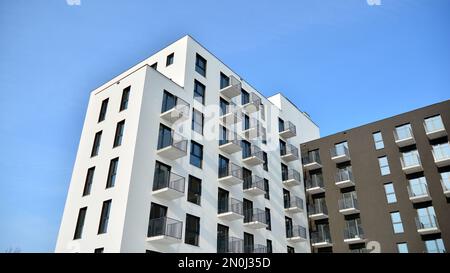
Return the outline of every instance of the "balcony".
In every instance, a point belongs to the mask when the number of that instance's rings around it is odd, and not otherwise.
[[[323,177],[320,175],[312,175],[311,177],[306,180],[306,192],[312,195],[321,193],[325,192],[325,190],[323,181]]]
[[[321,168],[322,168],[319,152],[316,150],[317,151],[312,151],[307,154],[309,155],[304,156],[302,159],[302,161],[304,169],[309,171],[314,170]]]
[[[230,75],[229,78],[229,85],[223,88],[219,91],[222,96],[228,99],[231,99],[241,94],[241,89],[242,85],[240,81],[232,75]]]
[[[256,175],[252,175],[252,176],[244,178],[243,188],[243,192],[250,195],[254,196],[263,195],[266,193],[264,186],[264,180],[263,178]]]
[[[242,172],[242,168],[239,166],[233,163],[229,163],[227,166],[219,167],[219,176],[218,181],[224,184],[229,186],[233,186],[239,184],[243,182]]]
[[[182,234],[182,230],[183,222],[167,217],[162,217],[155,219],[150,219],[149,224],[147,237],[146,241],[148,242],[166,244],[172,244],[181,242]]]
[[[355,186],[355,184],[352,173],[352,168],[350,167],[348,167],[344,169],[339,169],[337,173],[336,172],[335,184],[337,187],[342,188],[350,187]]]
[[[307,240],[306,229],[305,227],[299,225],[295,225],[291,227],[286,229],[286,235],[288,243],[294,243],[303,242]]]
[[[177,97],[175,105],[172,108],[168,109],[162,113],[160,115],[161,118],[171,124],[175,123],[176,122],[181,122],[186,120],[189,119],[189,112],[190,108],[188,103],[181,99],[181,98]]]
[[[250,150],[245,156],[243,153],[243,157],[242,162],[250,166],[254,166],[265,163],[264,162],[263,151],[257,146],[253,144],[252,144],[250,148]]]
[[[284,209],[286,213],[299,213],[303,212],[304,208],[304,203],[302,198],[295,196],[291,198],[285,198],[284,201]]]
[[[260,136],[263,134],[264,128],[260,122],[255,118],[249,118],[249,123],[246,130],[245,127],[242,132],[242,136],[248,140],[251,140]]]
[[[441,178],[441,182],[444,194],[446,197],[450,197],[450,180],[442,180]]]
[[[394,135],[395,143],[396,143],[398,147],[405,147],[416,143],[415,140],[414,136],[412,132],[412,130],[410,124],[399,127],[397,127],[394,131]]]
[[[401,162],[402,170],[403,170],[405,174],[409,174],[417,172],[424,171],[423,170],[420,158],[418,154],[419,153],[413,153],[409,152],[411,153],[405,154],[400,158]]]
[[[297,186],[301,184],[301,174],[297,171],[293,169],[288,169],[288,171],[286,172],[282,172],[282,183],[287,187],[292,187]]]
[[[417,232],[421,235],[435,234],[441,232],[436,218],[434,215],[423,215],[425,216],[420,216],[415,218],[417,228]]]
[[[253,248],[252,254],[253,253],[267,253],[267,247],[264,245],[259,244],[255,244]]]
[[[365,242],[365,239],[363,230],[361,226],[357,225],[358,226],[353,226],[349,227],[344,230],[344,243],[351,244],[356,244]]]
[[[164,198],[168,200],[173,200],[184,196],[185,186],[185,178],[181,176],[171,172],[166,172],[155,175],[155,178],[153,182],[153,188],[152,195]]]
[[[427,137],[431,140],[446,136],[447,134],[446,130],[443,124],[440,116],[435,117],[424,120],[424,126]]]
[[[432,154],[433,152],[434,161],[436,165],[436,166],[440,167],[449,166],[450,164],[450,143],[447,142],[447,143],[435,145],[433,147]]]
[[[219,142],[219,149],[224,152],[230,155],[237,152],[242,150],[241,145],[241,141],[237,134],[236,133],[232,133],[228,130],[227,133],[226,139],[221,139]]]
[[[318,201],[314,203],[316,204],[310,204],[308,208],[308,215],[310,219],[315,221],[316,220],[328,219],[328,214],[327,207],[324,201]],[[320,200],[324,200],[322,199],[317,199]]]
[[[180,158],[186,156],[187,152],[187,139],[186,139],[182,136],[172,131],[169,139],[166,139],[162,140],[162,142],[161,147],[158,148],[157,153],[159,156],[164,157],[171,160],[175,160]]]
[[[322,228],[317,231],[311,233],[311,243],[312,247],[317,248],[321,248],[332,247],[333,244],[331,238],[330,234],[329,229]]]
[[[249,94],[249,98],[248,102],[242,102],[242,110],[249,114],[259,111],[259,108],[261,104],[261,98],[253,92]]]
[[[244,227],[255,229],[260,229],[265,228],[267,227],[265,211],[260,209],[254,208],[256,209],[251,209],[244,211]]]
[[[343,198],[338,201],[339,205],[339,212],[343,214],[344,215],[348,215],[360,213],[360,212],[357,199],[353,197],[345,197],[347,198]]]
[[[219,119],[222,124],[226,127],[228,127],[241,121],[241,117],[242,113],[241,112],[234,103],[230,102],[229,105],[227,105],[225,109],[220,108],[220,114]]]
[[[409,185],[408,185],[407,189],[408,189],[409,198],[413,203],[417,203],[429,201],[431,200],[431,197],[428,190],[427,184],[423,183],[422,184],[414,185],[413,186]]]
[[[229,199],[224,202],[219,200],[218,209],[218,218],[222,220],[231,221],[239,220],[244,218],[243,211],[243,206],[242,201],[232,198]]]
[[[238,238],[234,237],[223,236],[219,239],[217,249],[218,254],[219,253],[243,253],[244,247],[244,243],[243,239]]]
[[[282,138],[287,139],[296,136],[296,127],[292,122],[288,121],[286,123],[285,121],[283,128],[280,128],[279,135]]]
[[[291,144],[287,144],[285,148],[280,150],[281,158],[283,160],[286,162],[289,162],[294,161],[299,159],[299,153],[298,148]]]
[[[345,162],[350,160],[350,156],[348,148],[344,146],[339,146],[331,149],[331,157],[332,161],[336,163],[340,163]]]

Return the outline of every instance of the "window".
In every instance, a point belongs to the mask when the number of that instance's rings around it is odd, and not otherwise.
[[[408,247],[407,243],[397,243],[397,247],[398,253],[408,253],[409,251],[408,252]]]
[[[172,145],[172,130],[168,127],[162,124],[160,124],[157,149],[159,149],[158,150],[166,147]]]
[[[433,228],[437,227],[437,223],[435,211],[433,206],[428,206],[430,207],[421,208],[417,209],[418,220],[417,224],[419,229],[426,229]]]
[[[388,157],[384,156],[378,158],[380,170],[381,171],[381,175],[386,175],[390,174],[390,170],[387,158]]]
[[[242,121],[243,127],[242,129],[243,131],[246,130],[250,129],[250,117],[248,115],[244,114],[243,117],[243,123]]]
[[[114,187],[117,174],[117,171],[119,158],[118,157],[111,160],[110,163],[108,174],[108,176],[106,188],[109,188]]]
[[[382,149],[384,148],[384,144],[381,132],[377,132],[373,133],[373,138],[375,145],[375,149],[377,150]]]
[[[261,135],[262,137],[262,142],[263,144],[267,144],[267,139],[266,128],[262,126],[260,127],[262,131]]]
[[[197,246],[199,245],[200,225],[200,218],[189,214],[186,214],[186,218],[185,237],[185,243],[188,244],[192,245]]]
[[[123,90],[122,95],[120,107],[120,111],[127,109],[128,105],[129,97],[131,86],[129,86]]]
[[[391,212],[390,214],[391,216],[391,220],[393,225],[393,229],[395,234],[402,233],[404,232],[403,226],[400,214],[397,210],[397,212]]]
[[[82,236],[83,229],[86,215],[87,209],[87,207],[84,207],[80,209],[79,212],[76,225],[75,233],[73,239],[80,239]]]
[[[450,191],[450,172],[443,172],[439,175],[441,175],[442,187],[443,185],[444,191]]]
[[[406,125],[399,126],[395,128],[395,141],[407,139],[412,137],[412,132],[411,125],[409,124],[404,124]]]
[[[229,245],[229,227],[219,224],[217,226],[217,253],[225,253],[229,252],[229,250],[233,249],[233,244]]]
[[[250,102],[250,96],[248,92],[243,89],[241,89],[241,104],[244,105]]]
[[[426,240],[425,243],[427,253],[446,253],[446,252],[443,241],[440,237],[439,239],[431,240]]]
[[[187,201],[191,202],[195,204],[200,205],[201,201],[201,180],[197,178],[190,175],[189,177],[188,184],[188,190]]]
[[[348,154],[348,145],[347,141],[345,141],[334,145],[334,150],[335,154],[332,156],[338,156]]]
[[[103,253],[104,252],[104,248],[96,248],[94,251],[94,253]]]
[[[192,127],[191,129],[196,132],[203,135],[203,131],[204,117],[203,113],[200,112],[195,109],[193,109],[192,122]]]
[[[154,174],[153,185],[153,191],[159,190],[165,188],[169,186],[170,179],[171,167],[170,166],[160,162],[156,161]]]
[[[88,169],[85,181],[85,183],[83,191],[83,196],[89,195],[90,193],[93,181],[94,174],[95,170],[95,167],[92,167]]]
[[[100,131],[95,134],[94,141],[91,153],[91,157],[97,156],[99,151],[100,143],[101,141],[102,131]]]
[[[291,247],[292,246],[287,246],[287,253],[295,253],[295,248]]]
[[[197,143],[198,142],[191,141],[191,145],[190,164],[191,164],[199,168],[202,168],[203,152],[203,146]]]
[[[253,202],[249,200],[244,198],[243,201],[243,205],[244,219],[244,223],[247,223],[252,221],[253,213]]]
[[[397,201],[395,191],[394,186],[393,188],[393,183],[388,183],[384,184],[385,194],[386,192],[387,203],[389,204],[398,202]]]
[[[433,151],[432,151],[435,161],[445,160],[450,158],[450,143],[449,142],[445,143],[444,143],[431,146],[433,147]]]
[[[175,107],[177,98],[176,96],[165,90],[164,89],[163,98],[161,113],[163,113]]]
[[[279,141],[279,145],[280,153],[281,156],[286,154],[286,142],[285,142],[280,139]]]
[[[225,100],[222,98],[220,98],[220,116],[222,116],[228,113],[229,107],[229,102]]]
[[[252,234],[244,232],[244,253],[252,253],[254,250],[254,236]]]
[[[205,92],[206,88],[203,84],[196,80],[194,80],[194,99],[196,100],[204,105],[205,103]]]
[[[265,199],[270,200],[269,184],[269,183],[268,179],[264,178],[264,187],[265,193],[264,195]]]
[[[272,245],[272,241],[268,239],[266,241],[266,249],[267,253],[271,253],[273,252]]]
[[[230,174],[229,165],[229,159],[221,155],[219,155],[218,168],[219,168],[218,170],[219,178],[225,177],[229,175]]]
[[[207,61],[203,57],[198,54],[196,54],[195,71],[196,71],[201,75],[205,77],[206,77],[206,73]]]
[[[230,208],[229,203],[230,205],[229,198],[229,193],[228,191],[221,188],[218,188],[218,214],[230,212],[229,211]]]
[[[408,167],[419,165],[422,163],[420,163],[419,154],[417,150],[413,150],[411,151],[402,153],[401,161],[402,165],[403,168]]]
[[[158,63],[156,62],[150,66],[152,68],[156,70],[157,70]]]
[[[288,166],[282,163],[281,162],[281,167],[282,181],[288,180]]]
[[[101,106],[100,112],[99,115],[98,122],[100,122],[104,120],[106,116],[107,108],[109,99],[108,98],[104,100],[103,99]]]
[[[267,227],[266,228],[267,230],[271,230],[271,220],[270,209],[266,208],[265,209],[265,215]]]
[[[227,130],[224,126],[220,126],[219,129],[219,145],[223,145],[227,143],[228,143]]]
[[[174,53],[172,53],[168,55],[166,59],[166,66],[168,66],[172,64],[173,64],[174,60]]]
[[[435,115],[437,116],[430,117],[425,119],[425,129],[427,133],[439,131],[445,129],[443,124],[442,119],[440,115]]]
[[[221,71],[220,76],[220,89],[222,89],[228,86],[229,86],[230,82],[230,81],[229,77],[224,74]]]
[[[421,196],[428,195],[428,191],[426,178],[424,177],[417,177],[419,178],[410,179],[409,182],[409,191],[410,197]]]
[[[263,165],[263,169],[266,171],[268,171],[268,156],[266,152],[263,152],[263,158],[264,162]]]
[[[98,234],[103,234],[107,232],[108,225],[109,219],[110,209],[112,200],[106,200],[108,201],[104,201],[103,204],[101,214],[100,222],[98,232]]]
[[[284,127],[285,129],[284,121],[280,118],[279,117],[278,122],[279,132],[283,132],[285,130]]]
[[[250,156],[251,156],[251,144],[247,141],[243,140],[241,141],[242,151],[242,158],[246,158]]]
[[[261,103],[260,106],[260,116],[263,121],[265,121],[266,116],[265,111],[265,107],[263,103]]]
[[[116,147],[121,145],[123,136],[125,120],[123,120],[118,123],[117,123],[115,135],[113,147]]]

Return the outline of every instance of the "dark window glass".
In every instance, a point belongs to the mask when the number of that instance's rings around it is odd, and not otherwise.
[[[104,252],[104,248],[96,248],[94,251],[94,253],[103,253]]]
[[[103,99],[101,106],[100,112],[99,115],[98,122],[100,122],[104,120],[106,116],[107,108],[109,99],[108,98],[104,100]]]
[[[156,71],[158,63],[156,61],[155,63],[151,65],[151,68],[155,69]]]
[[[167,207],[165,206],[154,203],[151,203],[150,216],[150,220],[155,219],[166,217],[167,213]],[[157,233],[160,234],[162,233]]]
[[[281,163],[282,181],[283,179],[283,181],[288,179],[288,168],[285,164]]]
[[[284,189],[283,190],[283,196],[284,204],[284,208],[289,208],[290,206],[290,192],[288,190]]]
[[[268,171],[268,156],[266,152],[263,152],[263,158],[264,162],[263,165],[263,169],[266,171]]]
[[[83,236],[82,235],[85,219],[86,214],[87,210],[87,207],[84,207],[79,210],[76,226],[74,237],[73,239],[79,239]]]
[[[266,228],[267,230],[271,230],[271,220],[270,209],[266,208],[265,209],[265,214],[267,227]]]
[[[128,105],[129,97],[131,86],[128,86],[123,90],[122,95],[120,107],[120,111],[127,109]]]
[[[198,101],[204,105],[205,103],[205,92],[206,88],[203,84],[196,80],[194,80],[194,99]]]
[[[292,219],[288,217],[285,217],[286,236],[287,238],[291,238],[293,235],[293,226]]]
[[[280,155],[285,155],[286,153],[286,142],[285,142],[280,139],[279,142]]]
[[[125,120],[123,120],[118,123],[117,123],[115,135],[113,147],[116,147],[121,145],[124,131]]]
[[[101,141],[102,131],[100,131],[95,134],[94,141],[91,153],[91,157],[97,156],[99,151],[100,143]]]
[[[166,66],[168,66],[172,64],[173,64],[174,60],[174,53],[172,53],[168,55],[166,59]]]
[[[241,104],[244,105],[250,102],[250,96],[248,92],[243,89],[241,89]]]
[[[244,253],[252,253],[254,250],[254,236],[251,234],[244,232]]]
[[[191,202],[195,204],[200,205],[201,203],[201,180],[195,177],[191,176],[189,176],[188,186],[188,190],[187,201]]]
[[[200,75],[205,76],[206,76],[206,72],[207,62],[203,57],[198,54],[196,54],[196,58],[195,69]]]
[[[244,189],[251,188],[252,180],[252,171],[243,167],[242,169],[243,181],[243,187]]]
[[[159,134],[158,143],[158,150],[166,147],[171,145],[172,143],[172,132],[170,128],[162,124],[160,124]]]
[[[156,160],[155,168],[153,184],[153,191],[158,190],[167,187],[169,184],[171,168],[170,166],[157,161]]]
[[[295,253],[295,248],[288,246],[287,247],[287,253]]]
[[[227,130],[224,126],[220,126],[219,133],[220,134],[219,137],[219,145],[221,145],[226,144],[228,140],[227,139]]]
[[[227,114],[228,110],[229,102],[225,100],[222,98],[220,98],[220,115],[222,116],[226,114]]]
[[[250,127],[250,120],[249,116],[244,114],[243,119],[244,117],[243,122],[243,130],[248,130]]]
[[[229,77],[222,73],[220,73],[220,89],[224,88],[225,87],[229,86],[230,83],[228,82],[230,81]]]
[[[106,200],[108,201],[104,201],[103,204],[101,214],[100,222],[98,232],[98,234],[103,234],[107,232],[108,224],[109,220],[110,210],[112,200]]]
[[[196,132],[203,135],[203,131],[204,117],[203,113],[200,112],[195,109],[193,109],[192,122],[192,127],[191,129]]]
[[[108,174],[108,176],[106,188],[109,188],[114,187],[117,174],[117,172],[119,159],[118,157],[111,160],[110,163]]]
[[[161,113],[163,113],[175,107],[177,98],[176,96],[168,92],[169,91],[164,90],[163,97],[162,108]]]
[[[190,164],[191,164],[199,168],[202,168],[203,152],[203,146],[193,141],[191,141],[191,145]]]
[[[92,187],[93,180],[95,169],[95,167],[92,167],[88,169],[85,181],[85,183],[83,191],[83,196],[89,195]]]
[[[264,177],[264,188],[265,192],[264,197],[268,200],[270,200],[269,183],[268,179],[265,179]]]
[[[218,169],[219,174],[219,178],[224,177],[229,175],[229,159],[221,155],[219,155],[219,160],[218,165],[219,171]]]
[[[221,188],[219,188],[218,191],[218,213],[224,213],[229,211],[229,192]]]
[[[197,246],[199,245],[200,225],[200,218],[189,214],[186,214],[186,222],[185,239],[185,243],[188,244],[192,245]]]
[[[244,219],[244,223],[251,221],[251,219],[253,215],[253,202],[247,199],[243,199],[243,205]]]
[[[281,132],[285,131],[284,127],[285,128],[284,122],[280,117],[278,120],[279,133],[280,132]]]
[[[247,141],[243,140],[241,141],[242,151],[242,158],[246,158],[250,156],[251,154],[251,144]]]
[[[266,241],[266,247],[267,253],[271,253],[273,252],[272,245],[272,241],[268,239]]]
[[[219,224],[218,223],[217,230],[217,252],[220,253],[224,253],[228,252],[229,236],[229,228],[226,226]]]

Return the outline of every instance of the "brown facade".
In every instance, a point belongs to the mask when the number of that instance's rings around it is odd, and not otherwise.
[[[441,180],[441,173],[450,172],[450,160],[442,160],[437,164],[432,152],[434,144],[449,143],[448,136],[450,129],[450,100],[439,103],[312,141],[301,145],[308,203],[309,203],[310,228],[313,232],[321,224],[329,225],[331,240],[316,239],[312,241],[312,252],[335,252],[368,251],[365,249],[379,244],[381,252],[398,252],[398,243],[406,243],[409,252],[429,252],[425,241],[442,239],[446,251],[450,251],[450,202],[449,193]],[[434,135],[426,133],[424,120],[439,114],[446,131]],[[408,189],[409,180],[425,177],[428,196],[417,196]],[[410,168],[402,168],[402,154],[415,150],[419,153],[421,166]],[[423,217],[418,219],[418,209],[433,206],[438,223],[423,226],[422,222],[426,222]],[[413,139],[402,143],[402,137],[395,139],[394,132],[397,126],[411,124]],[[333,161],[331,152],[335,145],[347,141],[348,151],[348,158],[336,156]],[[336,185],[336,180],[342,180],[342,174],[337,176],[338,167],[351,166],[350,182]],[[356,191],[356,205],[339,205],[339,199],[343,198],[343,193]],[[361,228],[356,230],[361,236],[350,236],[344,243],[345,229],[350,226],[349,233],[355,232],[351,221],[347,224],[346,220],[359,219]],[[399,212],[404,232],[394,233],[391,212]],[[395,191],[396,202],[388,203],[384,184],[391,182]],[[387,156],[390,174],[381,175],[378,157]],[[313,207],[318,197],[324,197],[327,209],[323,214],[317,213],[317,205]],[[381,132],[385,148],[376,149],[373,136],[374,132]],[[323,184],[308,182],[313,178],[321,177],[313,174],[322,173]],[[311,159],[311,150],[319,150],[320,159]]]

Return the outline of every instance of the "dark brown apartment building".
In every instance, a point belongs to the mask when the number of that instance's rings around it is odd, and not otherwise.
[[[312,252],[413,252],[417,253],[430,252],[447,252],[450,248],[450,147],[448,135],[450,128],[450,100],[439,103],[301,144],[302,159],[308,203],[308,213]]]

